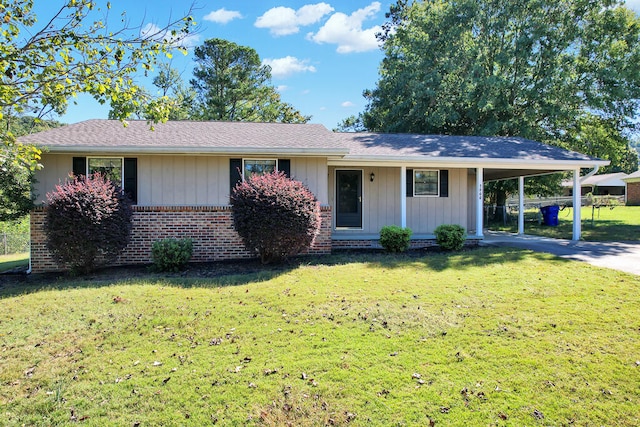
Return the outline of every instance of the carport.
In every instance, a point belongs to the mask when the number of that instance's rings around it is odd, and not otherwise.
[[[609,161],[595,159],[591,159],[591,170],[586,175],[581,177],[581,170],[585,165],[578,166],[575,164],[549,164],[549,166],[556,166],[560,169],[525,169],[526,168],[519,169],[487,168],[484,172],[484,178],[483,183],[517,178],[519,182],[518,189],[518,235],[524,235],[524,195],[524,183],[525,178],[545,175],[562,172],[572,172],[573,176],[573,188],[580,188],[582,181],[596,174],[600,166],[605,166],[609,164]],[[573,214],[573,224],[572,241],[578,241],[581,237],[581,193],[574,191],[572,196]],[[478,221],[483,221],[483,213],[480,209]],[[534,168],[537,166],[537,161],[530,164]]]
[[[562,172],[572,172],[575,185],[580,186],[581,171],[585,169],[588,173],[583,179],[596,173],[599,167],[608,165],[609,161],[592,158],[586,155],[535,141],[516,137],[498,137],[430,135],[353,133],[336,134],[349,149],[349,154],[337,159],[329,159],[329,165],[339,167],[363,167],[384,166],[397,168],[400,198],[396,201],[399,207],[399,224],[403,227],[407,226],[407,186],[406,173],[413,168],[467,169],[475,174],[474,187],[468,189],[470,198],[474,198],[475,220],[469,223],[475,225],[475,238],[483,239],[484,215],[484,186],[486,182],[508,179],[519,179],[519,203],[518,234],[524,234],[524,178]],[[581,235],[581,200],[579,195],[574,195],[573,240],[579,240]]]

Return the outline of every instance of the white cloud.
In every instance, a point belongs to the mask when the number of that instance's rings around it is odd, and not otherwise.
[[[231,11],[224,9],[226,8],[222,8],[215,11],[210,12],[209,14],[205,15],[203,20],[222,24],[226,24],[234,19],[238,19],[242,18],[241,12],[235,11]]]
[[[286,91],[288,90],[288,86],[284,85],[280,85],[276,87],[276,90],[281,93]]]
[[[352,102],[350,101],[346,101],[341,104],[342,107],[347,108],[353,107],[356,105]]]
[[[323,43],[338,44],[337,52],[342,53],[363,52],[378,49],[379,45],[375,34],[381,32],[381,26],[376,26],[366,29],[362,28],[364,21],[371,18],[381,10],[381,3],[376,1],[364,8],[357,10],[348,16],[343,13],[335,13],[329,19],[320,29],[317,33],[309,33],[306,38],[320,44]]]
[[[283,58],[271,59],[268,58],[263,60],[263,65],[267,65],[271,67],[271,73],[274,78],[283,78],[288,77],[295,73],[306,72],[315,72],[316,68],[312,65],[308,65],[309,60],[301,60],[291,56],[287,56]]]
[[[254,25],[259,28],[268,28],[272,35],[279,36],[294,34],[299,32],[301,26],[305,26],[313,24],[319,21],[326,15],[334,11],[333,7],[326,3],[318,3],[304,6],[297,10],[290,8],[281,6],[270,9],[257,19]]]
[[[167,31],[162,29],[156,25],[151,23],[149,23],[140,29],[140,36],[144,38],[148,38],[159,41],[166,40],[174,47],[189,48],[196,46],[199,41],[199,35],[195,34],[190,34],[183,36],[179,33],[174,36]]]

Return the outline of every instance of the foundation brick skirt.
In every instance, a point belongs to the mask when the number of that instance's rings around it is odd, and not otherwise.
[[[375,240],[341,240],[335,239],[332,244],[333,249],[339,250],[352,249],[382,249],[382,246],[377,239]],[[410,241],[410,249],[421,249],[438,246],[435,239],[415,239]]]
[[[205,262],[249,258],[256,256],[247,251],[233,227],[232,213],[230,206],[185,206],[155,207],[135,206],[132,219],[133,227],[130,243],[115,261],[114,265],[150,264],[152,260],[151,248],[154,241],[166,238],[191,238],[193,242],[192,262]],[[44,232],[45,208],[38,208],[31,212],[31,272],[38,273],[63,270],[54,261],[46,247],[46,237]],[[313,254],[331,254],[331,208],[324,205],[321,209],[321,227],[308,253]]]

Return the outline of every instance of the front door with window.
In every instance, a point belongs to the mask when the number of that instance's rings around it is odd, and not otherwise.
[[[355,228],[362,228],[362,171],[358,170],[336,170],[336,227]]]

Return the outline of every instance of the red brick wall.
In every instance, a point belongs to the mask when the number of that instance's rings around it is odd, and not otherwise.
[[[640,205],[640,182],[627,182],[627,205]]]
[[[333,240],[332,245],[332,249],[383,249],[378,240]],[[412,239],[410,242],[410,249],[421,249],[438,246],[435,239]],[[464,246],[475,246],[478,244],[478,240],[474,239],[467,239]]]
[[[383,249],[378,240],[334,240],[332,243],[332,249]],[[437,246],[435,239],[414,239],[410,241],[410,249],[419,249]]]
[[[232,227],[231,207],[153,207],[135,206],[134,211],[131,241],[116,261],[114,265],[145,264],[151,263],[151,248],[154,241],[168,237],[193,239],[193,251],[192,262],[202,262],[248,258],[253,256],[246,251],[238,235]],[[44,209],[40,208],[31,213],[31,268],[34,273],[61,270],[59,266],[53,261],[47,249],[43,226],[44,222]],[[331,207],[323,206],[321,210],[322,221],[320,231],[308,253],[317,254],[327,254],[331,252]]]

